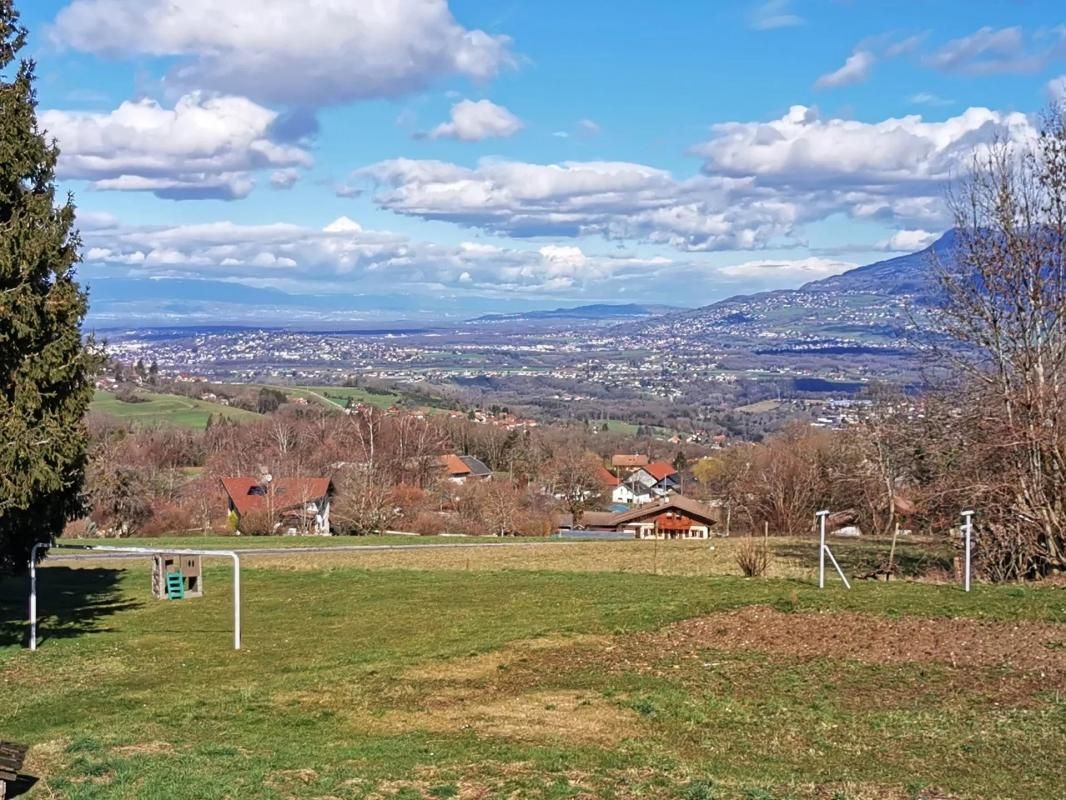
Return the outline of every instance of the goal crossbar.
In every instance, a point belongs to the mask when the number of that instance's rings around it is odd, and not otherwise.
[[[194,555],[204,557],[223,557],[233,559],[233,606],[234,628],[234,650],[241,650],[240,568],[240,560],[237,552],[230,550],[130,547],[106,545],[83,545],[36,543],[31,549],[31,555],[29,563],[30,581],[29,608],[29,622],[30,626],[29,649],[34,652],[37,648],[37,563],[39,551],[50,549],[66,549],[149,556],[160,555]]]

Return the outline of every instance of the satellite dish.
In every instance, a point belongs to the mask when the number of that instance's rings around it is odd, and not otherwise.
[[[268,484],[273,481],[272,475],[268,473],[262,476],[262,482]]]

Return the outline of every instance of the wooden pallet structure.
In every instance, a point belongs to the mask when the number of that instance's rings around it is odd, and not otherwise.
[[[0,800],[4,800],[7,795],[8,785],[18,781],[28,747],[24,745],[0,741]]]

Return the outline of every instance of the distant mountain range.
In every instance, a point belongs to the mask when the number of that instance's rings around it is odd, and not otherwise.
[[[915,253],[881,261],[807,284],[795,290],[779,290],[736,296],[693,310],[646,321],[628,333],[651,337],[714,344],[766,354],[808,353],[843,354],[877,353],[902,355],[911,352],[915,335],[914,320],[937,299],[935,265],[950,262],[955,239],[951,230],[926,249]]]
[[[623,319],[654,317],[678,312],[684,310],[676,306],[641,304],[590,304],[574,307],[501,314],[489,314],[480,316],[468,321],[474,323],[523,322],[548,321],[613,321]]]

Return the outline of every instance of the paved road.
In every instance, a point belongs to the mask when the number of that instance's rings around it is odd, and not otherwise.
[[[437,549],[532,547],[545,544],[568,545],[581,544],[588,540],[563,540],[551,538],[534,541],[510,542],[463,542],[449,543],[357,545],[311,546],[232,548],[242,558],[263,555],[277,556],[342,552],[419,551]],[[62,549],[57,547],[48,551],[48,561],[93,560],[109,560],[131,558],[146,558],[148,554],[123,552]],[[142,543],[127,546],[152,547],[149,539]],[[189,546],[173,547],[171,550],[196,549]],[[160,552],[170,552],[166,546],[159,546]],[[205,548],[212,551],[219,548]]]

